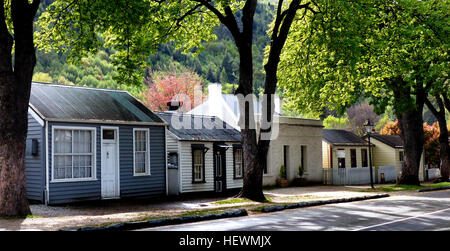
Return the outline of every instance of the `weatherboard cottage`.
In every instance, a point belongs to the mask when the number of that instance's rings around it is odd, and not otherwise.
[[[228,190],[242,187],[243,170],[243,155],[241,143],[241,133],[215,116],[193,115],[174,112],[163,112],[157,114],[161,117],[169,124],[167,134],[168,176],[169,195],[177,195],[181,193],[198,192],[223,192]]]
[[[49,204],[67,203],[86,200],[165,195],[167,191],[165,145],[165,122],[128,93],[124,91],[109,90],[38,83],[32,83],[29,107],[26,161],[27,194],[29,199]]]

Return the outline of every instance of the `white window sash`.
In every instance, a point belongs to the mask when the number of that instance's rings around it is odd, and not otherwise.
[[[203,150],[199,150],[197,149],[195,150],[194,151],[194,160],[193,158],[194,164],[194,182],[202,182],[204,174],[203,173]],[[196,155],[197,152],[200,152],[200,155]]]
[[[150,168],[150,130],[147,128],[133,128],[133,175],[136,176],[147,176],[151,175]],[[137,172],[136,157],[139,153],[144,155],[144,172]],[[137,137],[137,132],[145,132],[145,138],[144,136],[145,144],[145,151],[140,150],[139,152],[136,148],[136,144],[138,143],[143,144],[142,139],[138,138]]]
[[[52,129],[52,173],[51,182],[66,182],[89,181],[96,180],[96,127],[81,127],[59,126],[53,126]],[[90,143],[92,153],[74,153],[75,150],[74,145],[74,131],[87,131],[91,132]],[[84,166],[84,168],[90,167],[91,172],[90,177],[82,177],[74,178],[74,156],[90,156],[91,160],[91,166]],[[56,166],[55,163],[55,157],[59,156],[70,156],[72,161],[71,162],[71,178],[56,178],[55,175]],[[56,132],[57,130],[67,131],[71,131],[72,136],[71,143],[71,153],[56,153],[56,146],[57,148],[56,139]],[[80,168],[80,166],[77,167]]]

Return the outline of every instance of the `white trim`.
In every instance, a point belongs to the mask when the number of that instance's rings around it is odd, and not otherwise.
[[[151,175],[151,171],[150,156],[151,158],[150,149],[150,129],[148,128],[133,128],[133,171],[133,176],[139,177],[140,176],[149,176]],[[147,163],[146,169],[147,169],[145,173],[139,174],[135,172],[135,132],[137,131],[146,131],[147,133],[147,143],[148,165]]]
[[[164,131],[165,147],[164,151],[165,153],[165,172],[166,188],[166,195],[170,194],[168,192],[169,187],[168,184],[168,163],[167,158],[168,160],[167,142],[167,133],[168,131],[167,126]]]
[[[100,128],[101,132],[101,136],[100,139],[101,143],[100,148],[101,163],[100,167],[102,171],[102,164],[103,143],[115,143],[116,145],[116,184],[117,192],[118,196],[115,197],[120,197],[120,150],[119,143],[120,145],[119,136],[119,127],[105,126],[101,126]],[[103,140],[103,130],[105,129],[110,129],[115,130],[115,140]],[[111,199],[111,197],[106,197],[108,198],[103,198],[106,199]],[[101,189],[103,184],[101,179]]]
[[[182,145],[181,141],[177,141],[178,149],[178,177],[179,191],[180,195],[183,191],[182,174],[184,168],[183,168],[181,160],[182,156]]]
[[[78,123],[83,123],[104,124],[108,124],[129,125],[149,125],[160,126],[169,125],[165,122],[147,122],[131,121],[127,121],[107,120],[101,120],[89,119],[85,120],[75,119],[64,119],[46,118],[47,121],[54,122]]]
[[[48,205],[49,201],[49,178],[50,180],[49,173],[49,148],[48,141],[49,143],[48,132],[48,123],[49,122],[45,121],[45,128],[44,126],[45,134],[44,132],[45,136],[45,158],[46,180],[45,195],[44,202],[45,200],[45,205]]]
[[[52,161],[51,168],[52,171],[51,176],[51,183],[72,182],[95,181],[97,180],[97,169],[96,156],[97,152],[96,139],[97,135],[96,131],[97,127],[93,127],[71,126],[52,126],[52,153],[51,157]],[[92,164],[92,170],[93,174],[92,177],[88,178],[82,178],[60,179],[55,179],[54,176],[55,171],[54,170],[54,166],[55,160],[54,162],[55,137],[54,138],[55,133],[55,129],[70,130],[89,130],[93,132],[92,139],[92,148],[93,152],[92,157],[93,157]]]
[[[39,123],[41,127],[44,127],[44,123],[45,124],[43,119],[30,107],[28,107],[28,113]]]

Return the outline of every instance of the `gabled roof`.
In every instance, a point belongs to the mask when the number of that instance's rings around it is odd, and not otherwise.
[[[205,116],[184,114],[173,112],[158,112],[157,114],[165,120],[169,125],[169,132],[175,135],[178,140],[187,141],[216,141],[241,142],[241,136],[240,132],[216,117],[212,116]]]
[[[105,122],[114,123],[149,124],[164,124],[164,121],[127,92],[122,91],[71,86],[50,84],[38,83],[33,82],[32,85],[30,99],[30,107],[44,119],[49,121],[101,123]]]
[[[324,140],[330,144],[337,146],[367,146],[368,142],[359,137],[355,134],[349,131],[344,130],[332,129],[323,129],[323,140]]]
[[[400,136],[398,135],[387,135],[375,134],[371,134],[371,138],[373,138],[391,147],[396,148],[403,148],[403,143]],[[366,136],[362,137],[365,139],[368,137]]]

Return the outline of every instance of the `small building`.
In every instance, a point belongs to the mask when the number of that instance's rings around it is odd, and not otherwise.
[[[322,154],[321,141],[323,128],[322,121],[313,119],[307,119],[292,117],[280,116],[277,118],[279,129],[278,136],[270,142],[269,150],[267,156],[267,166],[264,171],[263,182],[264,185],[275,185],[276,181],[279,177],[281,165],[284,165],[286,169],[286,177],[290,182],[299,177],[299,167],[302,166],[304,171],[303,177],[309,183],[322,183]]]
[[[379,167],[395,166],[396,174],[398,179],[401,175],[402,167],[404,159],[403,143],[399,135],[391,135],[371,134],[371,140],[376,146],[373,150],[373,156],[372,154],[373,162],[374,166]],[[424,174],[424,159],[425,153],[423,152],[421,157],[419,173],[419,178],[421,182],[425,179]],[[362,138],[367,139],[367,135]]]
[[[323,168],[346,168],[369,167],[368,156],[368,142],[359,137],[355,134],[346,130],[330,129],[324,129],[323,132],[322,148],[323,162]]]
[[[277,137],[271,140],[267,157],[267,166],[264,170],[263,185],[275,185],[280,173],[280,168],[283,164],[286,168],[286,178],[291,181],[298,177],[298,170],[301,165],[305,171],[302,177],[309,182],[321,183],[322,179],[322,161],[321,144],[323,124],[320,120],[298,118],[285,116],[282,116],[282,104],[279,98],[275,96],[274,101],[275,105],[274,110],[274,124],[276,121],[278,128],[277,133]],[[234,128],[240,131],[239,122],[240,115],[239,108],[239,102],[237,96],[230,94],[222,94],[222,88],[221,84],[208,84],[208,97],[204,102],[187,113],[189,114],[214,116],[219,118]],[[262,115],[262,102],[255,99],[253,101],[253,109],[256,121]],[[258,127],[258,123],[254,123]]]
[[[27,194],[29,199],[51,204],[65,203],[88,200],[166,195],[165,122],[128,93],[121,91],[37,83],[32,83],[28,117],[28,132],[27,136],[26,165]]]
[[[324,129],[323,132],[322,148],[323,160],[323,179],[325,184],[344,185],[350,185],[369,184],[370,182],[369,153],[369,147],[367,142],[353,133],[345,130],[329,129]],[[375,168],[374,167],[372,170],[372,178],[375,183],[377,179]],[[375,145],[372,143],[372,150]]]
[[[157,114],[165,120],[169,125],[167,131],[167,145],[169,188],[169,195],[177,195],[181,193],[200,192],[223,192],[230,189],[241,188],[243,183],[243,156],[240,132],[218,118],[213,116],[192,115],[175,112],[162,112]]]

